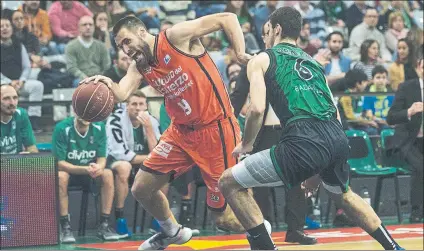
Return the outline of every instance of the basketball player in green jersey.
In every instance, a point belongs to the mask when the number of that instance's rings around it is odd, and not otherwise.
[[[101,190],[102,212],[97,232],[97,235],[104,240],[117,240],[121,237],[109,226],[109,218],[112,206],[114,195],[114,183],[112,170],[106,166],[106,150],[107,146],[105,126],[102,122],[91,123],[83,120],[77,117],[70,117],[58,123],[55,127],[52,138],[52,151],[58,162],[59,191],[60,211],[60,220],[61,226],[60,237],[61,243],[71,243],[75,241],[71,228],[68,213],[68,185],[89,187],[92,179],[99,179],[101,182]]]
[[[372,208],[349,188],[349,168],[347,161],[349,150],[348,140],[337,117],[338,112],[333,102],[333,97],[327,84],[322,66],[296,45],[296,41],[299,36],[302,21],[300,13],[292,7],[283,7],[271,13],[268,25],[269,31],[265,39],[270,39],[273,47],[258,55],[249,62],[247,70],[250,83],[251,104],[246,119],[244,139],[234,150],[234,155],[250,152],[257,135],[260,130],[267,99],[269,100],[284,129],[279,143],[270,149],[251,155],[234,167],[225,171],[219,182],[220,189],[239,220],[247,232],[247,237],[252,249],[271,250],[276,248],[264,225],[264,220],[260,210],[252,196],[248,192],[247,188],[263,186],[284,186],[288,189],[302,183],[308,189],[318,186],[320,181],[331,198],[361,227],[379,242],[385,249],[392,250],[401,249],[388,232]]]
[[[0,154],[35,153],[39,152],[36,146],[36,142],[32,128],[27,112],[18,106],[18,95],[15,89],[10,85],[0,85],[0,101],[1,105],[0,114]]]

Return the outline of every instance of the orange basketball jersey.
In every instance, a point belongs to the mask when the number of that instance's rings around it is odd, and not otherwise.
[[[189,126],[196,125],[200,126],[209,124],[214,121],[220,120],[228,117],[232,115],[232,108],[227,90],[225,85],[215,64],[207,52],[197,56],[191,56],[179,50],[170,43],[163,30],[156,38],[154,51],[155,65],[148,68],[141,73],[150,85],[165,96],[165,104],[167,112],[174,124],[186,125]]]

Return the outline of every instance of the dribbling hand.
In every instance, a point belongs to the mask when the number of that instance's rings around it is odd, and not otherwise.
[[[80,84],[87,84],[91,82],[94,82],[92,83],[96,84],[100,82],[106,85],[107,85],[108,88],[112,88],[113,80],[108,77],[100,75],[94,75],[96,76],[89,77],[81,81]]]

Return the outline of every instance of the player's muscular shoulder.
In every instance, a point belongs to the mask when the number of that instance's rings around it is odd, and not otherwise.
[[[192,55],[199,55],[204,53],[205,49],[198,38],[192,39],[188,37],[180,35],[177,28],[173,27],[166,30],[166,35],[170,43],[181,51],[187,54]]]
[[[256,71],[260,70],[265,73],[267,70],[270,64],[270,59],[268,54],[264,52],[262,52],[250,60],[248,64],[248,71]]]

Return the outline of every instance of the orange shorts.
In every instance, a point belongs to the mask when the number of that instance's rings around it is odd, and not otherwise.
[[[236,165],[236,159],[232,155],[233,150],[240,140],[240,128],[234,116],[217,122],[212,123],[201,128],[192,128],[184,126],[171,125],[163,134],[158,144],[143,163],[141,169],[152,173],[165,174],[172,174],[171,181],[185,172],[195,165],[199,167],[203,178],[207,187],[207,204],[210,209],[216,211],[224,211],[226,207],[226,202],[218,187],[218,181],[222,174],[226,169]]]

